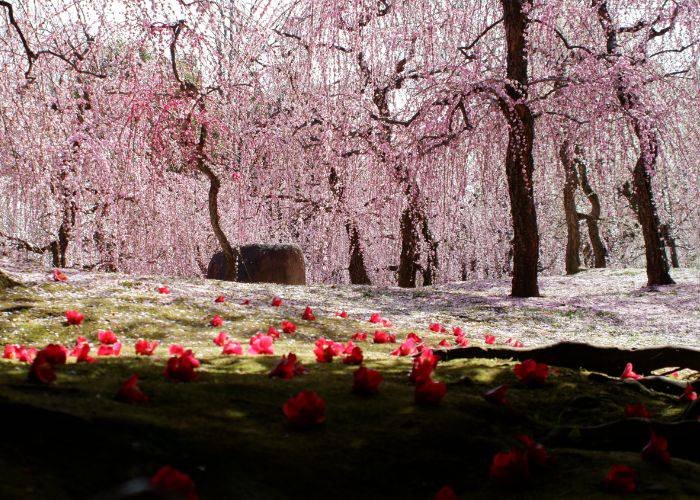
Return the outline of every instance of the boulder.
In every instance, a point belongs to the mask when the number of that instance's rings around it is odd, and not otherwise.
[[[207,272],[207,278],[250,283],[272,283],[296,285],[306,285],[304,256],[299,246],[291,244],[249,244],[238,247],[239,257],[237,273],[234,278],[232,270],[227,267],[223,252],[218,252],[214,254],[209,264]]]

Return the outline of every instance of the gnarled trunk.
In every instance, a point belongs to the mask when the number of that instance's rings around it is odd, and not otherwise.
[[[642,228],[645,250],[648,286],[673,284],[660,232],[659,223],[651,185],[650,173],[654,170],[658,154],[658,139],[652,123],[638,95],[629,87],[624,74],[617,74],[616,96],[622,108],[633,112],[628,113],[639,143],[640,151],[633,173],[631,194],[634,201],[634,210]],[[607,1],[603,0],[598,4],[597,13],[600,24],[606,35],[606,47],[608,55],[615,56],[619,55],[617,34],[619,29],[613,22],[607,7]]]
[[[672,234],[670,228],[670,224],[663,224],[660,226],[660,230],[662,238],[669,249],[671,261],[672,268],[680,268],[679,261],[675,239]]]
[[[580,258],[580,249],[581,243],[579,223],[575,200],[575,192],[578,186],[578,177],[572,161],[569,155],[569,141],[565,140],[560,147],[559,154],[565,174],[565,180],[563,190],[563,201],[567,231],[567,242],[565,254],[565,269],[568,276],[579,272],[581,263]]]
[[[401,252],[397,275],[399,287],[416,288],[418,272],[422,273],[423,285],[427,286],[433,284],[435,280],[435,272],[438,266],[438,244],[430,230],[428,219],[420,202],[420,192],[418,186],[412,185],[405,190],[409,202],[402,213],[401,222]],[[426,263],[425,267],[421,266],[420,240],[422,236],[427,248]]]
[[[516,297],[531,297],[539,295],[537,278],[539,254],[539,238],[533,189],[533,178],[534,162],[533,153],[534,131],[534,119],[531,111],[525,100],[528,81],[528,66],[525,35],[529,23],[526,12],[529,1],[511,0],[500,0],[503,6],[507,51],[507,76],[510,82],[506,86],[507,99],[499,98],[499,105],[509,127],[506,157],[506,171],[509,191],[511,214],[513,226],[513,266],[512,295]]]
[[[358,231],[354,223],[348,221],[345,225],[349,239],[350,251],[350,259],[348,268],[351,284],[372,285],[366,268],[363,251],[360,245],[360,239]]]
[[[589,182],[587,175],[587,168],[585,162],[580,160],[578,153],[575,162],[578,166],[578,170],[581,187],[591,206],[592,207],[588,215],[579,213],[578,216],[586,221],[590,241],[593,253],[595,268],[606,268],[607,250],[600,235],[599,223],[601,212],[601,207],[599,198]]]

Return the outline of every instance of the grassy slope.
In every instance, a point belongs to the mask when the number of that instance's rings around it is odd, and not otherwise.
[[[625,402],[644,402],[658,419],[674,419],[681,411],[670,396],[639,390],[627,384],[591,382],[584,373],[561,369],[543,389],[528,389],[516,383],[510,362],[487,360],[452,361],[439,366],[436,377],[448,383],[448,394],[439,409],[417,408],[412,404],[413,390],[405,378],[411,362],[386,355],[394,346],[361,343],[369,367],[381,370],[385,378],[380,395],[365,399],[350,394],[353,366],[313,363],[312,344],[320,335],[344,342],[356,331],[370,329],[365,320],[376,307],[395,322],[399,339],[413,329],[433,346],[444,336],[426,331],[427,318],[466,326],[476,341],[485,331],[504,332],[510,326],[530,346],[543,340],[532,331],[542,324],[564,324],[573,313],[545,305],[523,305],[510,311],[486,300],[459,308],[459,319],[451,308],[454,290],[409,292],[387,289],[336,287],[282,287],[185,280],[171,281],[171,296],[157,295],[155,279],[93,274],[74,275],[68,284],[47,283],[43,276],[29,276],[30,286],[5,292],[0,297],[0,341],[41,346],[49,342],[71,343],[81,334],[96,342],[96,329],[112,328],[125,344],[125,355],[117,359],[103,358],[94,364],[71,364],[61,367],[54,387],[35,387],[26,383],[27,365],[5,360],[0,364],[0,410],[7,422],[0,460],[0,497],[80,498],[92,495],[139,475],[151,475],[161,464],[170,463],[192,475],[203,497],[275,498],[294,495],[352,497],[429,498],[446,483],[468,496],[491,497],[504,491],[486,481],[492,453],[513,446],[517,434],[525,432],[541,438],[554,424],[592,425],[620,418]],[[639,454],[557,450],[557,463],[518,497],[590,497],[602,494],[598,483],[612,463],[621,461],[638,469],[646,494],[700,495],[699,465],[676,459],[669,471],[641,463]],[[276,355],[295,351],[311,369],[310,375],[289,381],[271,380],[265,375],[280,356],[241,357],[223,356],[211,340],[217,331],[207,326],[207,319],[217,312],[225,319],[223,328],[244,343],[255,331],[291,318],[300,326],[295,336],[275,343]],[[280,409],[285,399],[302,389],[315,389],[327,402],[327,424],[320,430],[302,433],[286,430]],[[203,363],[199,380],[191,384],[166,382],[162,374],[168,344],[177,342],[193,348]],[[152,403],[146,407],[133,407],[112,400],[120,381],[137,372]],[[483,391],[502,383],[510,384],[511,410],[495,407],[482,400]],[[153,358],[134,358],[133,342],[140,337],[164,342]],[[87,315],[82,327],[63,326],[62,312],[77,307]],[[320,321],[306,322],[297,319],[306,304],[313,305]],[[599,327],[608,317],[591,311],[575,311]],[[276,309],[267,305],[276,292],[285,298],[285,306]],[[592,409],[580,404],[581,396],[591,396],[599,402]],[[332,313],[344,306],[351,314],[349,319],[336,318]],[[219,291],[230,299],[224,304],[212,303]],[[237,305],[243,296],[252,299],[252,306]],[[619,334],[620,322],[614,317],[608,320]]]

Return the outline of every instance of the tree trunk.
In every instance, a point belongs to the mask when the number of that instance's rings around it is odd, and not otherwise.
[[[565,174],[565,179],[563,191],[563,201],[567,231],[567,242],[565,256],[565,269],[567,275],[572,275],[579,272],[581,263],[580,258],[580,245],[581,247],[579,221],[576,208],[575,197],[575,192],[578,186],[578,177],[572,161],[570,157],[569,144],[569,140],[564,140],[559,150],[559,154]]]
[[[633,171],[632,194],[636,208],[635,212],[641,225],[644,239],[648,286],[674,284],[670,276],[668,263],[659,229],[659,222],[651,186],[650,172],[654,170],[658,153],[658,139],[652,123],[638,95],[629,87],[624,74],[617,74],[617,98],[622,108],[628,111],[635,134],[639,142],[640,152]],[[613,22],[607,7],[607,0],[602,0],[598,6],[597,12],[600,24],[606,34],[606,45],[607,53],[612,56],[619,55],[617,38],[618,28]]]
[[[504,13],[503,19],[505,30],[507,49],[507,76],[509,81],[506,85],[507,99],[499,98],[499,105],[508,123],[509,133],[506,157],[506,168],[513,226],[513,266],[512,295],[516,297],[530,297],[539,296],[537,277],[539,253],[539,237],[533,191],[533,168],[534,119],[529,107],[526,103],[526,90],[528,82],[528,66],[525,34],[528,26],[527,9],[530,5],[530,1],[510,0],[501,0]]]
[[[348,270],[351,284],[372,285],[367,271],[362,248],[360,244],[360,236],[356,224],[348,217],[345,223],[345,227],[349,242],[349,259]],[[340,206],[345,207],[345,187],[338,174],[335,166],[331,166],[328,180],[330,188]]]
[[[582,190],[588,199],[591,205],[591,210],[589,214],[583,216],[586,222],[594,258],[594,268],[606,268],[607,250],[600,235],[598,220],[600,220],[601,208],[599,197],[590,184],[587,175],[587,168],[585,162],[581,160],[577,152],[575,152],[576,156],[574,160],[578,167],[579,177]]]
[[[423,271],[423,285],[428,286],[433,285],[435,281],[435,274],[439,266],[438,257],[438,243],[434,238],[430,229],[426,215],[421,212],[422,218],[422,235],[427,246],[427,260],[425,269]]]
[[[671,232],[669,224],[661,224],[660,229],[661,235],[666,245],[669,249],[671,260],[671,264],[673,268],[680,268],[679,262],[676,243],[674,238]]]
[[[420,256],[418,248],[418,238],[417,229],[414,221],[413,204],[409,203],[402,213],[401,222],[401,251],[399,265],[397,274],[398,278],[398,287],[415,288],[416,284],[416,274],[419,268],[419,262]]]
[[[237,270],[239,253],[238,250],[233,248],[229,241],[220,224],[220,218],[218,208],[218,195],[221,184],[219,179],[206,162],[206,155],[205,151],[208,134],[206,125],[202,124],[200,129],[199,140],[196,147],[196,167],[201,172],[209,179],[210,185],[208,196],[208,204],[211,226],[224,254],[228,274],[225,279],[230,280],[235,280],[237,276]]]
[[[372,285],[366,268],[363,251],[360,245],[360,239],[358,231],[354,223],[348,221],[345,225],[350,244],[350,259],[348,268],[351,284]]]

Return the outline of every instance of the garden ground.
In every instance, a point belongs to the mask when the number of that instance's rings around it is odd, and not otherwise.
[[[542,277],[542,299],[508,299],[506,281],[464,283],[414,290],[381,287],[252,285],[197,279],[169,279],[68,271],[68,283],[53,282],[50,273],[17,268],[1,263],[26,284],[0,293],[0,343],[37,346],[56,343],[72,346],[80,334],[97,345],[96,330],[113,329],[125,347],[120,357],[98,357],[97,363],[70,363],[57,369],[57,382],[47,386],[27,383],[28,365],[11,359],[0,362],[0,407],[5,425],[0,464],[0,496],[4,498],[91,498],[136,477],[149,477],[163,464],[170,464],[192,476],[202,498],[366,497],[430,498],[446,484],[466,498],[516,495],[520,498],[605,497],[600,482],[613,463],[628,464],[638,472],[641,497],[700,495],[700,464],[675,458],[667,469],[642,462],[639,450],[550,449],[556,462],[534,476],[526,489],[509,490],[489,480],[489,467],[494,453],[516,446],[519,433],[542,441],[555,426],[590,426],[622,419],[626,403],[644,403],[657,421],[677,421],[684,409],[677,397],[598,374],[555,367],[543,388],[528,388],[515,379],[512,361],[488,359],[453,360],[438,364],[435,378],[447,383],[448,393],[437,409],[414,405],[414,389],[407,377],[412,360],[388,355],[398,345],[356,342],[363,350],[367,367],[380,370],[385,379],[377,396],[361,397],[351,393],[353,365],[315,362],[314,343],[320,337],[346,343],[355,332],[373,332],[377,327],[366,320],[376,311],[390,321],[399,343],[414,331],[433,349],[443,339],[454,340],[449,327],[460,326],[473,345],[484,345],[484,335],[494,335],[500,348],[519,340],[528,348],[569,340],[630,348],[663,345],[699,347],[698,270],[673,270],[678,285],[649,292],[643,270],[590,270],[573,277]],[[279,326],[284,319],[297,323],[297,331],[274,342],[274,356],[225,356],[212,340],[221,329],[245,346],[256,332]],[[296,431],[285,425],[281,406],[302,389],[314,390],[327,401],[327,421],[316,430]],[[198,380],[188,383],[167,381],[162,373],[171,343],[193,349],[201,363]],[[149,405],[129,405],[113,400],[120,383],[135,372],[150,400]],[[290,380],[271,379],[266,374],[288,352],[296,352],[310,373]],[[484,400],[484,392],[507,383],[509,407],[496,406]],[[160,341],[154,356],[135,356],[133,345],[138,338]],[[82,326],[66,326],[64,312],[74,308],[86,315]],[[318,319],[304,322],[300,314],[310,305]],[[428,331],[431,322],[447,325],[447,334]],[[220,329],[208,325],[215,313],[224,320]],[[679,378],[695,380],[696,374],[683,370]],[[281,307],[269,305],[274,295],[283,298]],[[166,296],[156,290],[165,284],[172,292]],[[227,298],[222,304],[213,302],[221,294]],[[344,310],[348,319],[334,314]]]

